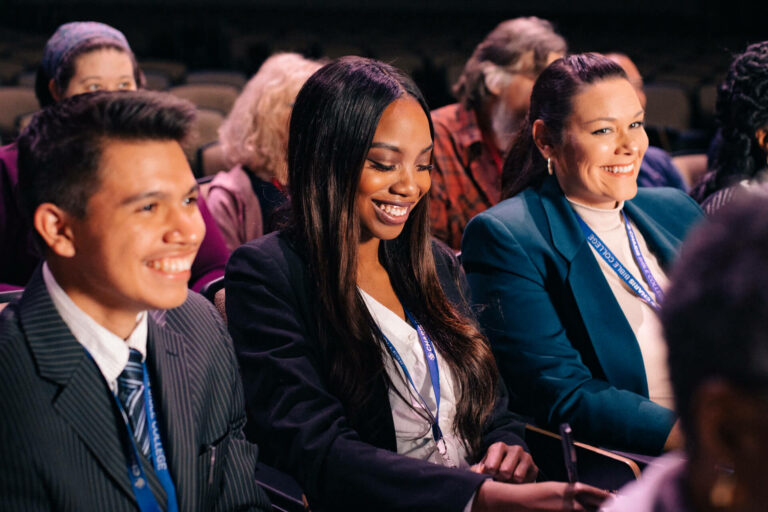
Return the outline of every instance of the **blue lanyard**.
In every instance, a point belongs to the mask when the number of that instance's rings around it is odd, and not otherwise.
[[[381,333],[388,348],[393,357],[398,363],[414,391],[432,420],[432,431],[433,439],[437,442],[443,439],[443,435],[438,422],[439,415],[440,395],[439,372],[436,355],[431,341],[422,327],[408,311],[404,306],[403,308],[405,313],[410,322],[415,326],[425,357],[427,363],[436,403],[436,410],[433,416],[425,400],[420,393],[399,353],[387,337]]]
[[[656,297],[656,300],[647,292],[640,282],[628,271],[580,216],[576,215],[587,241],[634,293],[656,311],[660,309],[659,302],[663,300],[663,292],[651,272],[640,251],[636,236],[625,214],[622,209],[622,214],[634,257],[645,279],[651,287]]]
[[[167,461],[162,444],[150,386],[146,364],[142,362],[146,414],[148,425],[148,432],[150,443],[151,457],[156,474],[166,492],[167,498],[167,512],[177,512],[178,508],[175,488],[168,468]],[[162,510],[148,486],[147,479],[138,454],[138,450],[128,416],[116,394],[114,398],[125,422],[131,448],[129,452],[130,457],[129,478],[141,512],[158,512]]]
[[[640,250],[639,244],[632,228],[623,210],[622,211],[622,215],[624,219],[627,232],[630,242],[631,247],[637,263],[646,281],[650,286],[659,303],[664,301],[664,294],[660,286],[653,276]]]

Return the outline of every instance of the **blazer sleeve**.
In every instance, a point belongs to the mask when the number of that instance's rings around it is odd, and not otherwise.
[[[557,277],[543,254],[548,250],[543,239],[522,245],[514,234],[525,229],[518,225],[514,231],[497,217],[484,212],[473,219],[465,233],[463,259],[480,322],[490,340],[502,374],[519,404],[523,404],[525,414],[534,414],[538,423],[550,427],[568,421],[584,441],[644,453],[659,453],[675,420],[674,413],[639,394],[612,386],[605,379],[594,376],[582,358],[578,344],[571,339],[560,316],[551,290]],[[533,238],[532,233],[524,233],[523,237]]]
[[[220,337],[216,338],[223,341],[216,358],[221,358],[222,380],[217,384],[227,386],[230,390],[223,395],[231,397],[227,409],[229,426],[226,436],[227,450],[223,468],[222,485],[214,510],[218,512],[247,510],[266,512],[271,510],[269,499],[264,491],[256,482],[256,466],[258,450],[257,446],[246,439],[244,432],[246,417],[242,383],[236,358],[230,336],[219,314],[206,300],[201,298],[208,305],[209,313],[216,319]],[[219,447],[223,444],[220,440]]]
[[[39,470],[40,465],[47,469],[56,456],[47,450],[61,447],[50,442],[52,436],[48,435],[40,439],[38,435],[43,429],[35,421],[45,416],[41,410],[43,405],[35,372],[35,364],[25,340],[19,316],[19,307],[17,302],[8,305],[0,314],[0,392],[0,408],[5,419],[0,422],[0,488],[0,510],[11,512],[42,512],[56,509],[57,505],[49,487],[45,472]],[[38,461],[46,461],[47,465]]]
[[[192,266],[189,288],[198,292],[208,283],[223,276],[226,263],[230,252],[227,248],[226,243],[201,194],[198,198],[198,204],[206,229],[206,233]]]
[[[213,183],[210,188],[206,199],[207,205],[226,243],[228,249],[232,251],[247,240],[240,240],[239,234],[240,230],[240,222],[238,216],[236,200],[232,192]]]
[[[450,248],[440,240],[434,239],[433,244],[433,252],[439,279],[444,292],[452,304],[470,321],[476,323],[476,319],[469,302],[470,296],[470,287],[465,273],[458,259]],[[523,440],[524,436],[525,426],[518,416],[509,410],[509,398],[507,388],[500,374],[497,386],[497,396],[494,408],[484,427],[483,442],[483,453],[495,442],[503,442],[509,445],[520,445],[528,452],[528,448]]]
[[[327,388],[323,363],[311,316],[317,312],[303,310],[301,303],[314,304],[315,298],[305,296],[306,288],[301,271],[291,275],[295,267],[288,263],[283,253],[286,249],[274,243],[277,237],[271,235],[247,244],[235,251],[227,267],[227,316],[241,366],[250,426],[248,433],[259,440],[268,461],[296,478],[313,506],[331,510],[462,510],[486,477],[465,470],[448,468],[397,454],[362,441],[358,433],[349,426],[341,403]]]

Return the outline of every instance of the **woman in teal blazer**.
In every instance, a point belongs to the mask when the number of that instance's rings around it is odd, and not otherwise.
[[[515,143],[504,167],[505,201],[474,218],[467,227],[462,244],[462,258],[482,326],[491,341],[502,375],[512,393],[511,408],[533,416],[538,424],[552,428],[569,421],[577,438],[604,446],[655,455],[678,438],[671,432],[676,417],[673,411],[650,400],[643,355],[634,332],[582,230],[571,201],[597,209],[622,209],[662,268],[668,268],[689,228],[702,216],[695,201],[676,189],[637,189],[636,176],[648,141],[642,126],[642,110],[622,70],[600,56],[586,54],[558,60],[542,73],[533,90],[528,120]]]

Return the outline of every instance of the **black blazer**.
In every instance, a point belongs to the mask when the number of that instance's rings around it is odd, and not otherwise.
[[[341,402],[327,390],[327,361],[320,347],[316,330],[317,300],[312,288],[306,264],[285,232],[277,232],[252,241],[236,250],[228,263],[226,276],[227,314],[243,376],[248,417],[247,437],[261,444],[263,460],[295,476],[309,498],[312,507],[333,510],[462,510],[485,477],[465,470],[453,469],[397,454],[394,426],[384,378],[378,376],[373,398],[356,430],[349,425]],[[522,445],[521,426],[507,410],[507,396],[501,394],[484,436],[486,447],[497,441]],[[435,245],[434,251],[441,282],[449,298],[468,312],[462,293],[466,282],[453,254]]]
[[[136,511],[137,505],[128,477],[124,427],[108,386],[95,363],[73,336],[53,305],[38,267],[19,302],[8,306],[0,316],[0,467],[0,509],[17,511]],[[180,511],[241,510],[269,510],[268,498],[255,482],[257,448],[245,440],[242,430],[245,419],[241,385],[231,341],[218,314],[205,299],[191,291],[185,303],[172,310],[151,313],[148,319],[147,363],[164,443]],[[150,487],[164,508],[166,495],[149,462],[143,459]]]

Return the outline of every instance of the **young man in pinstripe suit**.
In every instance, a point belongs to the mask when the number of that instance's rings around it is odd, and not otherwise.
[[[265,510],[269,502],[255,481],[256,448],[245,440],[242,430],[245,420],[242,388],[231,341],[219,316],[203,298],[187,291],[190,268],[206,230],[196,204],[197,186],[179,143],[186,135],[195,113],[190,104],[158,93],[130,92],[80,95],[52,106],[37,115],[18,141],[22,206],[38,237],[45,259],[30,280],[20,301],[7,307],[0,317],[0,437],[0,510]]]

